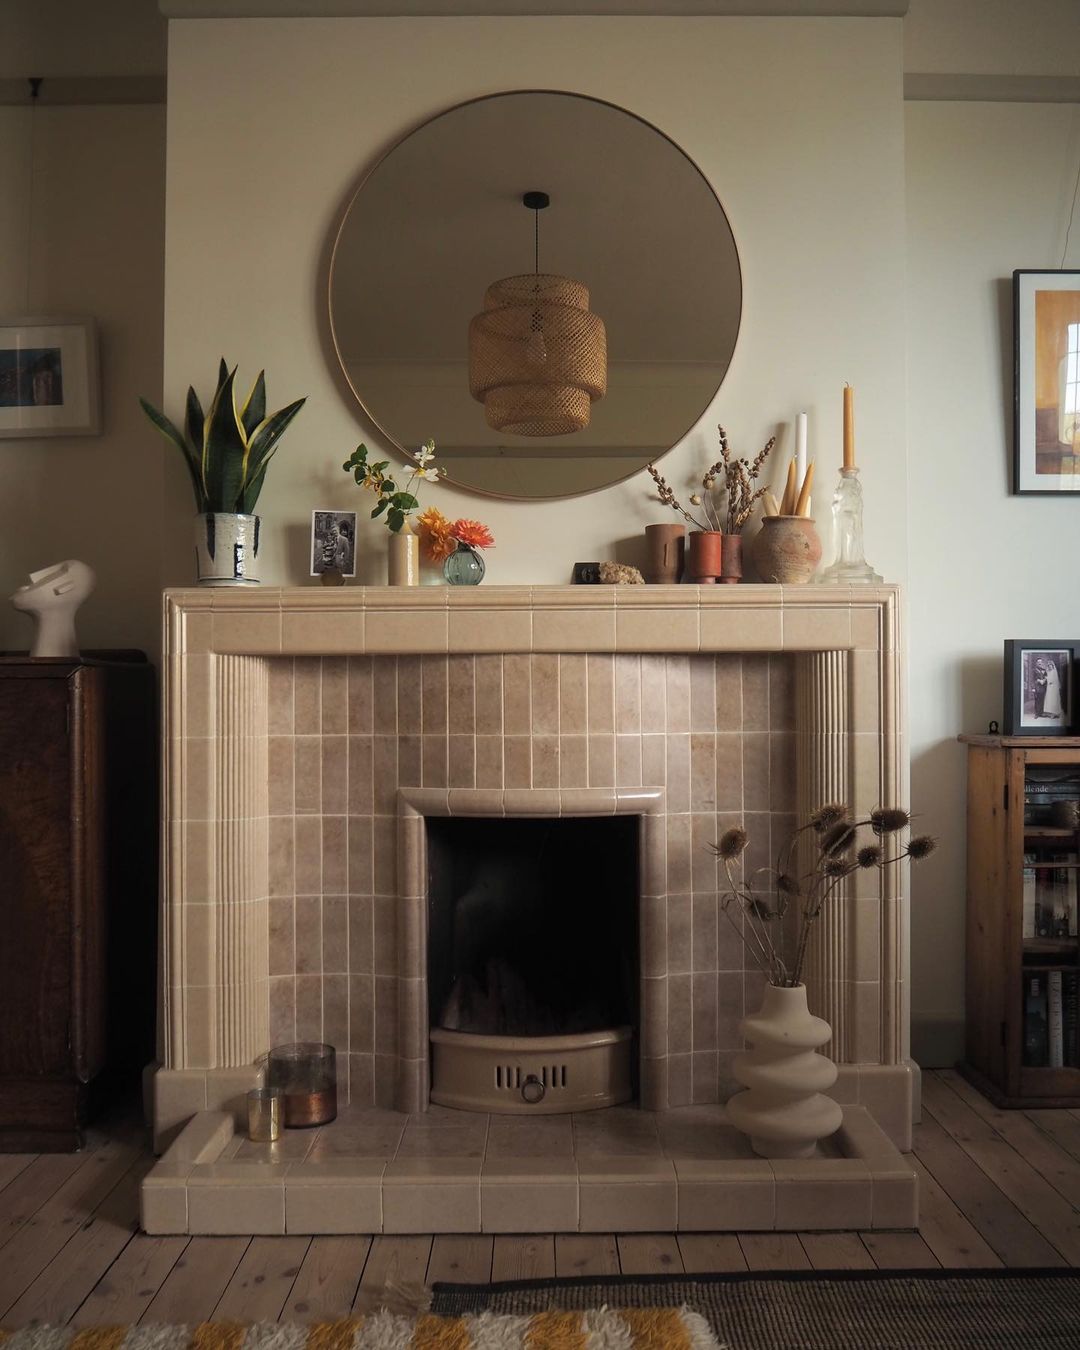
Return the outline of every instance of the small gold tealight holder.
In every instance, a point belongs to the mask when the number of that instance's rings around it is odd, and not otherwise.
[[[252,1142],[271,1143],[278,1141],[281,1133],[283,1113],[283,1094],[278,1087],[251,1089],[247,1094],[248,1124],[248,1137]]]

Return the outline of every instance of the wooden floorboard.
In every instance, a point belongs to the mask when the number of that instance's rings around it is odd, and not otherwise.
[[[7,1327],[45,1321],[88,1327],[134,1323],[191,1323],[212,1320],[320,1322],[386,1307],[409,1314],[429,1307],[432,1282],[480,1283],[553,1277],[829,1270],[1080,1266],[1080,1110],[1000,1111],[950,1070],[923,1076],[924,1119],[914,1129],[913,1165],[920,1179],[920,1228],[914,1233],[585,1234],[299,1237],[150,1237],[137,1231],[138,1182],[151,1161],[143,1130],[130,1118],[93,1130],[84,1153],[69,1155],[0,1155],[0,1323]]]

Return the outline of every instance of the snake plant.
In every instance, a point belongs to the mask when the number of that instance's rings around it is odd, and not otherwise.
[[[206,415],[193,388],[188,389],[183,435],[170,420],[141,397],[140,404],[152,423],[182,452],[191,476],[198,513],[252,514],[264,482],[267,466],[283,433],[306,400],[302,398],[267,416],[264,372],[260,372],[241,409],[236,409],[235,386],[236,367],[230,371],[223,358],[220,363],[217,390]]]

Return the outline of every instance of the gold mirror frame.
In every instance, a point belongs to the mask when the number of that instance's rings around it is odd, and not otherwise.
[[[361,197],[394,155],[417,136],[456,114],[481,108],[496,101],[522,97],[545,97],[572,100],[579,105],[590,105],[626,119],[638,131],[645,129],[656,140],[650,144],[678,157],[670,162],[693,171],[691,181],[715,212],[710,222],[715,226],[717,256],[729,254],[727,273],[721,282],[730,286],[735,302],[722,313],[730,334],[708,380],[708,394],[698,400],[692,413],[679,418],[677,434],[665,433],[663,447],[649,446],[632,465],[600,482],[568,491],[527,493],[496,490],[458,475],[444,456],[437,460],[447,470],[446,483],[486,497],[531,502],[564,500],[612,487],[641,473],[647,464],[669,452],[692,431],[710,407],[730,367],[741,326],[743,294],[742,269],[732,229],[717,193],[694,160],[673,140],[647,120],[611,102],[588,95],[559,90],[525,89],[498,92],[455,104],[416,125],[393,142],[367,168],[348,197],[334,233],[327,278],[326,302],[331,341],[340,371],[365,420],[380,434],[388,448],[404,459],[409,453],[406,447],[433,435],[439,447],[440,426],[430,427],[407,439],[391,428],[389,418],[375,408],[368,389],[362,389],[347,361],[340,314],[335,315],[335,282],[342,270],[343,244]],[[513,241],[523,257],[527,252],[531,261],[531,222],[526,249],[526,223],[523,209],[521,236]],[[466,304],[460,317],[463,342],[470,315],[479,307],[483,292],[477,289],[471,310]],[[527,169],[518,174],[526,191],[542,185],[523,181],[531,175]],[[533,447],[518,436],[513,448],[525,451]],[[484,426],[483,408],[475,405],[477,424]],[[488,281],[494,281],[500,268],[494,263]],[[664,198],[660,188],[654,195]]]

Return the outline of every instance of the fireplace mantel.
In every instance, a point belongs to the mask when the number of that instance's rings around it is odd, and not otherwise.
[[[846,799],[858,810],[909,799],[904,733],[900,595],[898,587],[660,586],[484,587],[172,589],[164,596],[165,654],[164,742],[166,841],[163,887],[161,1026],[154,1112],[159,1138],[201,1109],[237,1108],[269,1045],[267,728],[268,680],[275,658],[530,655],[782,653],[795,657],[796,802],[801,813],[824,800]],[[912,1075],[908,1060],[907,909],[903,876],[863,878],[858,886],[821,929],[807,981],[816,1007],[833,1024],[841,1099],[866,1106],[902,1148],[910,1135]]]

